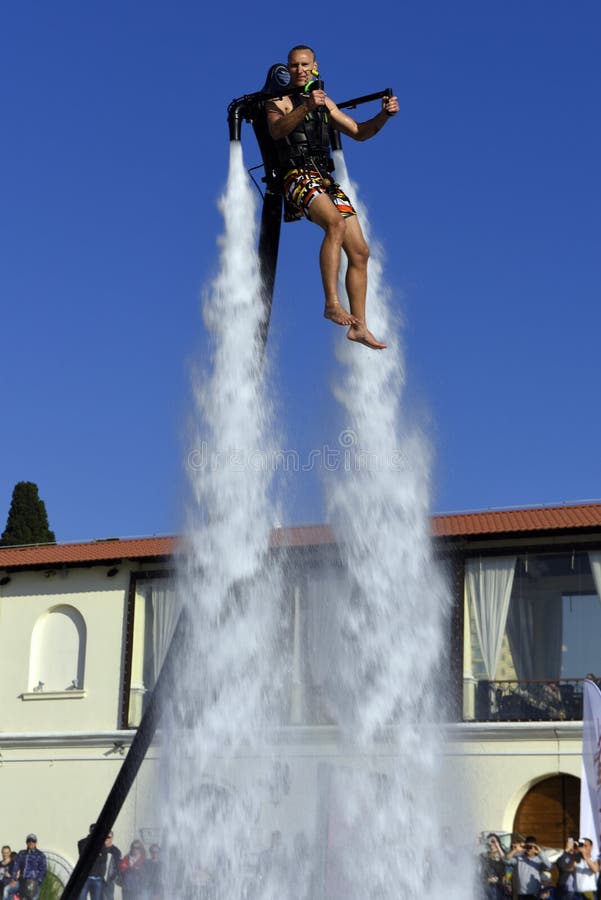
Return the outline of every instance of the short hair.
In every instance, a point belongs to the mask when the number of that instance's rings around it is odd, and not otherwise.
[[[301,45],[296,45],[289,50],[288,55],[288,61],[293,52],[297,51],[306,50],[310,51],[314,59],[316,55],[314,50],[310,46],[299,44]]]

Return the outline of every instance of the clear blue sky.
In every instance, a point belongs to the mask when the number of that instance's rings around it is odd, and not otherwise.
[[[404,317],[403,335],[409,375],[406,403],[428,431],[436,454],[433,506],[436,512],[600,497],[601,191],[601,4],[596,0],[415,0],[370,7],[363,3],[308,5],[288,16],[291,7],[154,0],[5,0],[0,7],[0,81],[2,188],[0,211],[0,290],[3,313],[1,366],[0,531],[4,526],[13,486],[19,479],[37,481],[58,540],[173,532],[181,527],[183,423],[189,408],[189,364],[207,354],[199,304],[202,288],[217,268],[218,202],[229,162],[226,108],[231,99],[261,87],[268,67],[298,41],[315,46],[326,88],[335,101],[393,86],[400,99],[401,114],[368,144],[345,143],[347,165],[370,212],[372,230],[384,246],[395,305]],[[343,333],[321,319],[322,302],[317,269],[318,230],[302,223],[284,226],[270,343],[284,443],[301,457],[330,439],[335,343]],[[324,517],[318,472],[289,479],[285,511],[287,523],[316,522]],[[260,162],[249,126],[242,133],[247,166]]]

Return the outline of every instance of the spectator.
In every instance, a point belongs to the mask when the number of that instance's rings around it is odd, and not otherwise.
[[[546,712],[546,716],[551,719],[562,720],[566,718],[566,714],[564,706],[564,700],[562,696],[560,686],[557,681],[551,681],[543,686],[543,696]]]
[[[144,860],[141,867],[140,875],[143,900],[162,900],[163,896],[162,887],[162,867],[160,857],[161,847],[157,844],[152,844],[149,849],[149,858]]]
[[[315,896],[316,891],[312,889],[312,881],[311,850],[309,842],[304,832],[297,832],[294,837],[293,846],[293,862],[290,873],[291,879],[291,890],[290,894],[291,900],[306,900]]]
[[[37,848],[37,834],[31,833],[26,836],[26,848],[19,852],[13,864],[11,881],[5,892],[5,898],[11,899],[18,893],[22,900],[37,900],[47,871],[47,862],[45,854]]]
[[[2,900],[4,893],[4,889],[10,884],[11,878],[11,873],[13,860],[10,846],[4,845],[1,850],[0,867],[0,900]]]
[[[516,865],[514,875],[517,886],[517,894],[518,900],[536,900],[543,884],[543,876],[546,870],[550,870],[552,864],[546,855],[537,844],[536,837],[531,835],[526,837],[525,843],[519,842],[513,845],[511,850],[507,856],[508,860],[515,859]]]
[[[273,831],[271,837],[270,847],[260,853],[258,861],[258,872],[260,882],[264,883],[270,879],[275,879],[276,884],[286,869],[286,853],[282,843],[282,836],[280,831]]]
[[[90,869],[82,890],[79,896],[79,900],[85,900],[89,897],[92,900],[102,900],[103,890],[103,875],[106,869],[107,852],[105,847],[103,846],[93,863]],[[78,841],[78,851],[80,858],[84,852],[96,825],[94,823],[90,825],[88,835]]]
[[[539,900],[553,900],[554,896],[554,890],[552,876],[549,871],[545,871],[542,877],[541,888],[538,896]]]
[[[558,879],[556,889],[557,900],[573,900],[574,892],[574,877],[575,855],[578,843],[571,836],[567,841],[565,850],[557,859],[555,863],[558,871]]]
[[[178,880],[175,891],[172,892],[171,896],[190,896],[195,898],[195,900],[212,900],[216,895],[215,880],[212,872],[199,861],[191,861],[190,870],[185,880],[182,885],[184,873],[180,871]]]
[[[578,844],[578,848],[574,856],[575,864],[574,863],[575,900],[595,900],[597,888],[597,884],[599,869],[599,862],[592,857],[592,841],[588,838],[581,838]]]
[[[119,865],[119,882],[121,886],[123,900],[140,900],[141,896],[141,868],[146,856],[144,845],[141,841],[135,840],[131,843],[129,853],[123,857]]]
[[[120,849],[113,844],[113,832],[111,831],[107,836],[104,843],[107,852],[106,863],[106,867],[103,876],[103,892],[102,896],[103,900],[114,900],[114,889],[119,873],[119,867],[122,857]]]
[[[506,868],[504,880],[504,888],[506,897],[516,898],[516,879],[515,874],[517,866],[517,860],[516,856],[525,840],[524,836],[514,831],[511,837],[511,851],[505,857],[505,864]]]
[[[497,834],[492,833],[487,836],[487,852],[480,854],[480,875],[482,887],[482,895],[485,900],[502,900],[506,896],[504,891],[505,857]]]

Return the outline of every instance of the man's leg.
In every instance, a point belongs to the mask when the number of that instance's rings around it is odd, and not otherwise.
[[[324,316],[337,324],[348,326],[354,323],[354,316],[342,307],[338,293],[338,282],[340,266],[341,253],[346,231],[346,220],[341,216],[333,202],[327,194],[320,194],[314,198],[310,206],[310,215],[311,221],[319,225],[325,233],[320,252],[320,267],[325,297],[325,303]]]
[[[90,884],[90,888],[91,900],[102,900],[103,890],[103,885],[104,883],[102,878],[98,876],[93,876],[89,878]]]
[[[367,270],[369,255],[369,249],[362,232],[357,215],[346,218],[346,231],[343,243],[343,247],[348,259],[348,266],[345,283],[350,305],[351,312],[356,321],[351,326],[347,335],[349,339],[359,342],[373,349],[385,349],[386,345],[376,339],[367,327],[366,316]]]

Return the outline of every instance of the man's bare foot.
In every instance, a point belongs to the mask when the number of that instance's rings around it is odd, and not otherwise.
[[[379,350],[386,349],[387,345],[377,340],[364,324],[357,323],[352,325],[349,329],[347,336],[348,339],[362,344],[371,349]]]
[[[346,310],[342,306],[339,301],[326,303],[324,311],[324,317],[331,320],[336,324],[343,326],[352,326],[356,324],[358,320]]]

